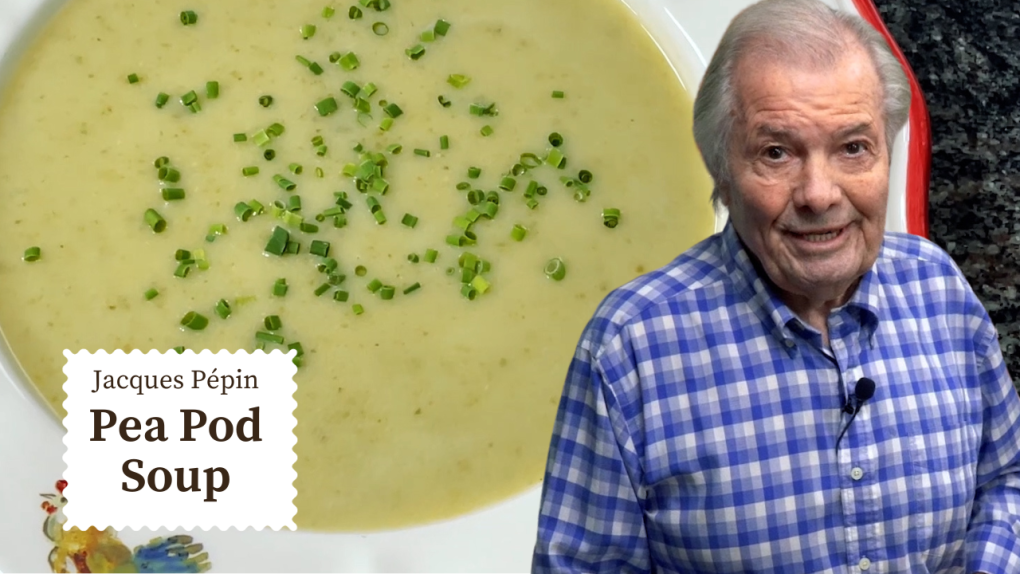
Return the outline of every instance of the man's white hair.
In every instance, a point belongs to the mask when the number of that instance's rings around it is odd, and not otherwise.
[[[911,96],[910,84],[900,63],[881,34],[860,17],[833,9],[818,0],[762,0],[739,13],[729,25],[706,71],[695,100],[693,126],[695,140],[714,183],[711,199],[716,210],[720,208],[720,187],[730,185],[728,154],[734,122],[739,113],[733,75],[737,63],[745,56],[766,54],[774,61],[795,65],[817,67],[834,65],[844,55],[858,46],[863,47],[875,66],[882,90],[882,109],[887,147],[891,153],[893,139],[907,121]]]

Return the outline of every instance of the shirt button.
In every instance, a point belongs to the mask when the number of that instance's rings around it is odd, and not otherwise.
[[[784,344],[789,348],[793,348],[796,344],[794,340],[790,339],[785,339]]]
[[[871,564],[870,560],[866,557],[865,557],[860,560],[858,565],[860,569],[865,571],[869,569]]]
[[[859,480],[863,477],[864,473],[862,469],[858,467],[854,467],[850,474],[853,480]]]

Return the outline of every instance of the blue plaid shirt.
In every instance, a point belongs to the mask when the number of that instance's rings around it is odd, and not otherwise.
[[[533,572],[850,573],[1017,574],[1020,570],[1020,400],[1005,369],[994,326],[952,259],[931,243],[915,236],[887,232],[878,260],[863,277],[851,300],[828,316],[830,348],[823,347],[820,332],[800,321],[761,279],[730,225],[660,269],[635,280],[606,297],[583,333],[570,367],[556,420],[544,484]],[[851,417],[842,410],[861,376],[873,379],[877,386],[835,449],[837,437]]]

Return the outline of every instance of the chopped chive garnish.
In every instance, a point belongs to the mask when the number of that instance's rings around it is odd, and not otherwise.
[[[477,205],[482,202],[486,200],[486,194],[480,190],[472,190],[467,193],[467,203],[473,205]]]
[[[439,19],[434,26],[433,29],[436,35],[441,36],[445,36],[449,30],[451,26],[451,24],[445,20]]]
[[[499,194],[495,191],[491,191],[486,194],[485,199],[486,201],[491,202],[495,204],[499,204],[500,200]]]
[[[160,233],[164,231],[166,227],[166,221],[162,216],[153,209],[149,208],[144,213],[144,219],[147,225],[149,225],[155,233]]]
[[[264,95],[259,97],[258,102],[262,107],[267,108],[271,106],[274,100],[273,96],[269,95]]]
[[[361,90],[357,83],[350,81],[345,81],[341,87],[341,92],[348,96],[353,98],[357,96]],[[320,140],[320,145],[322,143]]]
[[[521,163],[517,163],[512,166],[511,170],[511,174],[516,177],[523,175],[527,172],[527,168]]]
[[[264,325],[266,329],[270,331],[274,331],[278,330],[282,328],[282,322],[278,315],[271,315],[264,318]]]
[[[347,223],[346,216],[342,214],[341,215],[337,215],[333,217],[334,225],[335,228],[341,228],[345,227]]]
[[[369,282],[367,288],[370,292],[374,293],[378,291],[383,285],[383,284],[380,280],[376,278]]]
[[[323,7],[322,14],[323,19],[330,19],[335,13],[335,9],[330,6]]]
[[[534,153],[523,153],[520,157],[520,164],[529,169],[537,168],[542,164],[542,160]]]
[[[182,24],[186,26],[195,24],[198,20],[198,16],[195,11],[188,10],[180,12],[180,19]]]
[[[441,95],[437,97],[438,101],[442,107],[447,108],[451,106],[452,104],[453,103],[442,95]]]
[[[527,230],[524,226],[519,224],[515,224],[511,231],[511,236],[514,240],[519,242],[523,240],[527,234]]]
[[[392,144],[387,147],[387,151],[392,154],[395,155],[399,154],[402,150],[402,145],[398,144]]]
[[[539,203],[536,199],[532,198],[531,198],[526,202],[526,206],[530,209],[533,210],[537,208],[539,204]]]
[[[203,330],[208,324],[208,319],[202,315],[194,311],[190,311],[181,319],[180,324],[185,327],[192,330]]]
[[[509,192],[514,190],[516,185],[516,180],[512,177],[506,176],[502,178],[499,188],[505,191]]]
[[[140,80],[137,74],[133,73],[127,76],[127,81],[128,79],[129,84],[134,84],[139,83]]]
[[[298,225],[301,232],[308,233],[316,233],[319,231],[319,227],[317,225],[303,222]]]
[[[215,311],[218,316],[222,319],[226,319],[230,316],[232,311],[229,304],[225,299],[220,299],[217,303],[215,307]]]
[[[615,228],[619,223],[621,213],[619,209],[613,208],[607,208],[602,210],[602,217],[604,226],[608,228]]]
[[[544,268],[544,272],[547,277],[556,281],[560,281],[565,277],[566,271],[566,267],[561,258],[553,258],[547,262]]]
[[[279,335],[258,331],[255,336],[257,340],[264,341],[269,343],[282,344],[285,342],[285,338]]]
[[[316,297],[320,296],[332,287],[328,282],[320,285],[313,291]]]
[[[39,260],[41,257],[41,248],[34,246],[26,249],[23,256],[23,260],[27,262],[33,262]]]
[[[416,282],[403,290],[403,294],[407,295],[421,288],[421,284],[418,282]]]
[[[486,201],[482,207],[482,214],[486,216],[489,219],[493,219],[498,211],[499,204],[495,202]]]
[[[235,133],[233,136],[233,141],[236,143],[245,142],[248,140],[248,136],[246,134],[242,133]]]
[[[197,113],[201,111],[201,107],[200,102],[196,101],[187,106],[189,110],[193,113]]]
[[[172,351],[173,350],[179,354],[183,354],[185,347],[183,346],[176,346],[178,347],[173,347]]]
[[[150,301],[159,295],[159,291],[155,288],[151,288],[144,292],[144,297],[146,301]]]
[[[382,119],[379,126],[381,131],[388,131],[392,127],[393,121],[393,117],[387,117]]]
[[[358,68],[360,64],[360,62],[358,58],[354,52],[348,52],[339,59],[337,63],[343,68],[348,71],[352,71]]]
[[[556,90],[552,91],[552,98],[560,99],[564,99],[565,95],[563,91]]]
[[[155,104],[157,108],[163,108],[169,100],[170,96],[164,92],[160,92],[157,96],[155,100]]]
[[[179,262],[187,260],[192,259],[192,255],[190,251],[182,249],[177,249],[174,256],[175,260]]]
[[[191,266],[190,260],[185,260],[180,263],[175,270],[174,276],[180,278],[186,278],[190,272]]]
[[[553,167],[560,168],[564,167],[565,165],[566,158],[558,148],[554,148],[550,150],[548,155],[545,160],[547,164]]]
[[[312,240],[309,249],[309,251],[311,254],[323,257],[327,257],[329,253],[330,247],[330,243],[326,241],[316,240]]]
[[[296,163],[291,163],[288,167],[289,171],[296,175],[300,175],[303,171],[303,165]]]
[[[364,313],[364,307],[359,304],[355,304],[352,306],[352,310],[355,315],[360,315]]]
[[[355,273],[358,277],[362,277],[366,275],[367,273],[367,269],[365,266],[359,265],[355,267]]]
[[[350,20],[360,19],[362,16],[362,10],[356,6],[351,6],[348,13]]]
[[[263,154],[264,159],[268,160],[266,161],[271,161],[275,158],[276,154],[275,150],[271,149],[267,149]]]
[[[279,174],[273,175],[273,179],[278,186],[286,191],[292,191],[296,188],[296,184],[287,179],[283,176]]]
[[[159,169],[170,164],[170,160],[167,156],[162,156],[157,158],[154,162],[154,168]]]
[[[188,106],[196,102],[198,97],[196,91],[192,90],[180,97],[180,101],[184,106]]]
[[[434,263],[438,256],[438,251],[430,248],[431,249],[426,249],[424,256],[424,260],[429,263]]]
[[[593,176],[591,172],[587,170],[581,170],[578,175],[578,180],[586,184],[592,182]]]
[[[278,297],[282,297],[286,295],[288,290],[288,286],[285,278],[278,278],[274,283],[272,290],[272,295]]]
[[[421,32],[420,37],[421,41],[426,42],[426,43],[435,41],[436,37],[435,33],[433,29],[429,29]]]
[[[247,222],[254,213],[254,210],[246,203],[242,201],[235,204],[234,211],[235,215],[238,220],[243,222]]]
[[[242,175],[246,177],[257,175],[259,172],[259,166],[250,166],[242,168]]]
[[[480,133],[483,137],[486,137],[492,134],[494,131],[492,127],[488,125],[486,125],[481,128]]]
[[[289,232],[282,227],[276,226],[273,231],[271,236],[264,250],[267,253],[279,256],[281,256],[285,253],[287,245],[289,241]]]
[[[300,33],[303,39],[307,40],[314,36],[316,31],[316,25],[307,24],[300,27]]]
[[[556,132],[552,132],[548,137],[549,143],[554,147],[559,147],[563,142],[563,136]]]
[[[430,151],[424,149],[416,148],[414,151],[415,155],[418,155],[424,157],[430,157],[431,155]]]
[[[260,215],[264,213],[265,209],[264,205],[256,200],[252,199],[254,200],[249,201],[248,204],[254,212],[254,215]]]
[[[412,263],[418,263],[420,260],[419,256],[415,253],[411,253],[407,255],[407,260]]]
[[[338,290],[333,293],[333,297],[334,301],[341,302],[346,302],[349,298],[349,292],[342,290]]]
[[[454,87],[459,89],[462,88],[471,82],[471,78],[468,76],[460,74],[452,74],[448,76],[447,82]]]
[[[381,36],[386,35],[389,31],[389,27],[385,23],[381,22],[377,22],[372,25],[372,30],[376,35]]]
[[[461,290],[461,294],[469,300],[474,300],[477,295],[477,290],[470,284],[463,284]]]
[[[383,110],[389,117],[394,118],[398,117],[403,114],[402,110],[396,103],[390,103],[384,106]]]
[[[332,273],[327,276],[327,280],[329,284],[334,286],[339,285],[346,279],[345,275],[334,273]]]
[[[439,140],[440,142],[440,147],[443,151],[449,149],[449,137],[446,135],[442,135]]]
[[[380,298],[384,300],[390,300],[394,297],[396,289],[392,286],[384,285],[379,291]]]
[[[273,123],[265,129],[268,134],[273,137],[279,137],[285,132],[285,128],[282,124],[278,123]]]
[[[477,179],[481,173],[481,169],[477,167],[469,167],[467,171],[467,176],[472,179]]]
[[[545,196],[547,193],[547,188],[541,185],[539,185],[536,191],[537,195],[541,196]]]
[[[215,99],[219,97],[219,90],[220,86],[218,81],[208,81],[206,84],[206,93],[208,99]]]
[[[374,83],[370,82],[364,85],[361,89],[361,94],[367,98],[372,96],[378,89]]]
[[[412,47],[405,50],[406,55],[412,60],[417,60],[421,58],[425,53],[425,48],[421,44],[417,44]]]
[[[252,142],[261,147],[267,144],[271,141],[272,137],[266,129],[262,129],[252,134]]]
[[[413,228],[415,227],[418,221],[417,217],[410,214],[405,214],[402,219],[402,224],[408,227]]]
[[[483,276],[477,274],[472,280],[470,284],[477,292],[478,294],[483,295],[488,291],[491,285]]]
[[[180,177],[180,172],[174,168],[169,166],[162,166],[157,173],[157,177],[160,181],[164,181],[173,183],[179,181]]]
[[[379,210],[372,214],[377,224],[380,225],[385,224],[387,220],[383,211]]]
[[[470,189],[471,188],[471,184],[470,183],[465,181],[466,182],[460,182],[456,185],[456,189],[460,191],[466,191]]]
[[[531,180],[528,185],[524,193],[524,197],[529,199],[534,197],[537,194],[538,184],[535,180]]]
[[[178,188],[165,188],[161,190],[162,198],[166,201],[172,201],[181,200],[185,198],[185,193],[184,189]]]

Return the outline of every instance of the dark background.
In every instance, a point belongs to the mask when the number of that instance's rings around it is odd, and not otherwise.
[[[932,168],[930,190],[930,237],[953,257],[986,307],[999,332],[1002,352],[1015,385],[1020,389],[1020,177],[1020,0],[874,0],[887,26],[917,76],[929,110],[932,134]]]

